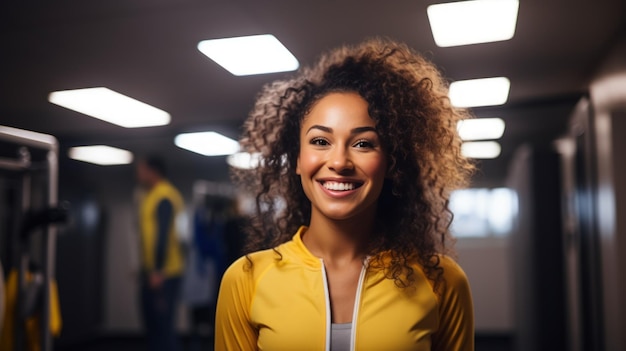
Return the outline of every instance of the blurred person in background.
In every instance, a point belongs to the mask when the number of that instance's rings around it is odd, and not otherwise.
[[[176,218],[183,209],[183,200],[179,192],[166,178],[166,167],[164,161],[158,157],[151,156],[139,161],[137,165],[137,179],[144,192],[139,204],[139,212],[141,251],[140,295],[141,301],[141,312],[148,339],[148,350],[152,351],[163,350],[174,351],[180,349],[175,331],[175,325],[176,309],[184,266],[183,254],[176,227]]]

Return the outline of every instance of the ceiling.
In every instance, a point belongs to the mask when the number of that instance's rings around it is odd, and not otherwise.
[[[201,158],[177,157],[187,152],[173,146],[173,136],[179,132],[213,129],[235,138],[262,85],[291,73],[235,77],[201,54],[195,47],[203,39],[272,33],[305,65],[311,64],[321,52],[345,43],[355,43],[372,36],[386,36],[405,42],[435,62],[450,80],[504,76],[512,81],[507,105],[473,110],[478,117],[499,116],[508,123],[502,142],[503,154],[498,160],[481,162],[482,179],[501,183],[506,171],[506,165],[516,147],[527,140],[547,140],[562,131],[573,105],[585,92],[595,69],[615,41],[625,33],[626,4],[624,0],[576,1],[556,0],[521,0],[515,37],[510,41],[440,49],[434,44],[425,9],[437,1],[278,0],[270,1],[248,0],[214,1],[203,0],[95,1],[60,0],[51,2],[19,1],[2,4],[0,15],[0,124],[57,135],[63,145],[106,143],[135,151],[158,150],[175,159],[202,162]],[[91,118],[46,102],[50,91],[105,86],[169,112],[173,118],[169,126],[135,129],[126,129]]]

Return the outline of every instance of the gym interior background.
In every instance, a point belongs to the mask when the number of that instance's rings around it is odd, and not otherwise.
[[[312,64],[322,51],[375,36],[387,36],[407,43],[436,63],[450,82],[489,77],[507,77],[511,86],[505,104],[471,108],[477,118],[500,118],[506,123],[498,157],[478,160],[479,170],[468,190],[455,195],[458,259],[470,278],[475,305],[477,350],[626,350],[626,256],[618,254],[626,251],[626,166],[621,158],[626,132],[626,4],[623,0],[569,1],[520,0],[514,36],[506,41],[446,47],[435,44],[426,8],[436,1],[298,1],[210,0],[96,2],[66,0],[54,2],[4,2],[0,14],[0,256],[5,279],[25,257],[57,283],[62,330],[46,347],[58,350],[120,350],[144,347],[137,303],[136,185],[134,164],[104,166],[70,159],[69,150],[76,146],[106,145],[129,151],[134,155],[159,154],[166,159],[173,183],[180,188],[186,203],[186,217],[180,221],[188,244],[195,214],[208,206],[207,196],[236,199],[245,213],[246,200],[238,198],[230,183],[227,156],[205,156],[175,146],[174,138],[181,133],[213,131],[235,139],[260,87],[290,72],[235,76],[202,54],[197,44],[204,40],[272,33],[305,66]],[[143,128],[123,128],[59,106],[48,101],[51,92],[103,86],[169,112],[170,124]],[[186,348],[211,348],[211,331],[192,325],[189,310],[181,304],[177,326]]]

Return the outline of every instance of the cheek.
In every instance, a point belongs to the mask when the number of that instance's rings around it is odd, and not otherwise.
[[[319,167],[320,160],[320,156],[315,153],[311,152],[307,152],[304,150],[300,152],[297,162],[297,174],[302,175],[310,174],[316,171]]]
[[[370,159],[364,167],[364,171],[371,175],[372,177],[379,178],[385,178],[387,171],[387,164],[385,158],[381,156],[382,157],[377,157]]]

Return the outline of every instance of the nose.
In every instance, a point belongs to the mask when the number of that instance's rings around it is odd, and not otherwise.
[[[338,147],[335,148],[329,153],[328,168],[338,173],[343,173],[348,172],[354,169],[354,165],[351,159],[348,151],[343,148]]]

